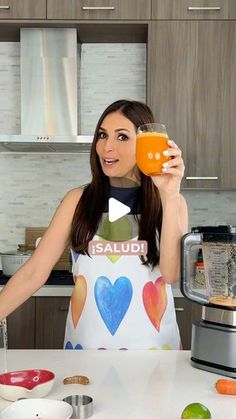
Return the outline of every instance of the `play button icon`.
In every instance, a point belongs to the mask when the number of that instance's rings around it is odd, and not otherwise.
[[[117,220],[127,214],[131,211],[130,207],[122,203],[114,198],[109,198],[108,207],[108,218],[110,222],[113,222]]]

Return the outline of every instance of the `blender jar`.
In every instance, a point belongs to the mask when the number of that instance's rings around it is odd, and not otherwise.
[[[227,240],[235,240],[234,235],[229,235],[228,239],[225,237],[220,241],[215,242],[211,241],[203,241],[202,246],[206,280],[207,293],[209,298],[209,303],[216,305],[221,305],[233,308],[236,308],[236,242],[227,242]]]
[[[236,227],[227,226],[209,226],[193,227],[191,233],[186,234],[182,239],[181,248],[181,278],[180,285],[183,295],[192,301],[205,305],[224,306],[230,309],[236,310]],[[200,251],[202,251],[201,282],[196,276],[199,272],[199,257]]]

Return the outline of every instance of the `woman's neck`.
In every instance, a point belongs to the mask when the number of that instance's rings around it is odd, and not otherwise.
[[[125,178],[114,177],[110,177],[109,180],[110,185],[116,187],[129,188],[136,187],[140,186],[140,183],[136,180]]]

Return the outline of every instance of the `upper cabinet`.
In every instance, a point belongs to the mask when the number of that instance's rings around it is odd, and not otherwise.
[[[83,20],[83,19],[90,20],[111,20],[116,19],[123,20],[127,19],[144,20],[150,19],[151,15],[151,0],[59,0],[47,0],[47,19],[76,19]]]
[[[209,20],[218,19],[236,19],[236,0],[152,0],[152,19],[188,19],[192,20],[199,19]]]
[[[46,0],[39,0],[35,1],[31,0],[0,0],[0,19],[46,19]]]
[[[154,112],[156,120],[167,126],[169,136],[179,145],[182,150],[186,168],[182,187],[221,189],[235,188],[236,170],[236,144],[234,130],[236,102],[236,95],[234,86],[236,85],[236,21],[208,21],[170,20],[168,21],[152,21],[150,27],[149,38],[149,74],[148,83],[149,103]]]

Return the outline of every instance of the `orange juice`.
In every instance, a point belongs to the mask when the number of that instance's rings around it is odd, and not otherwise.
[[[136,159],[137,165],[142,172],[147,175],[150,176],[158,175],[162,173],[163,163],[167,162],[171,158],[162,154],[164,150],[168,149],[168,136],[166,133],[150,132],[142,132],[137,134],[136,153]]]

